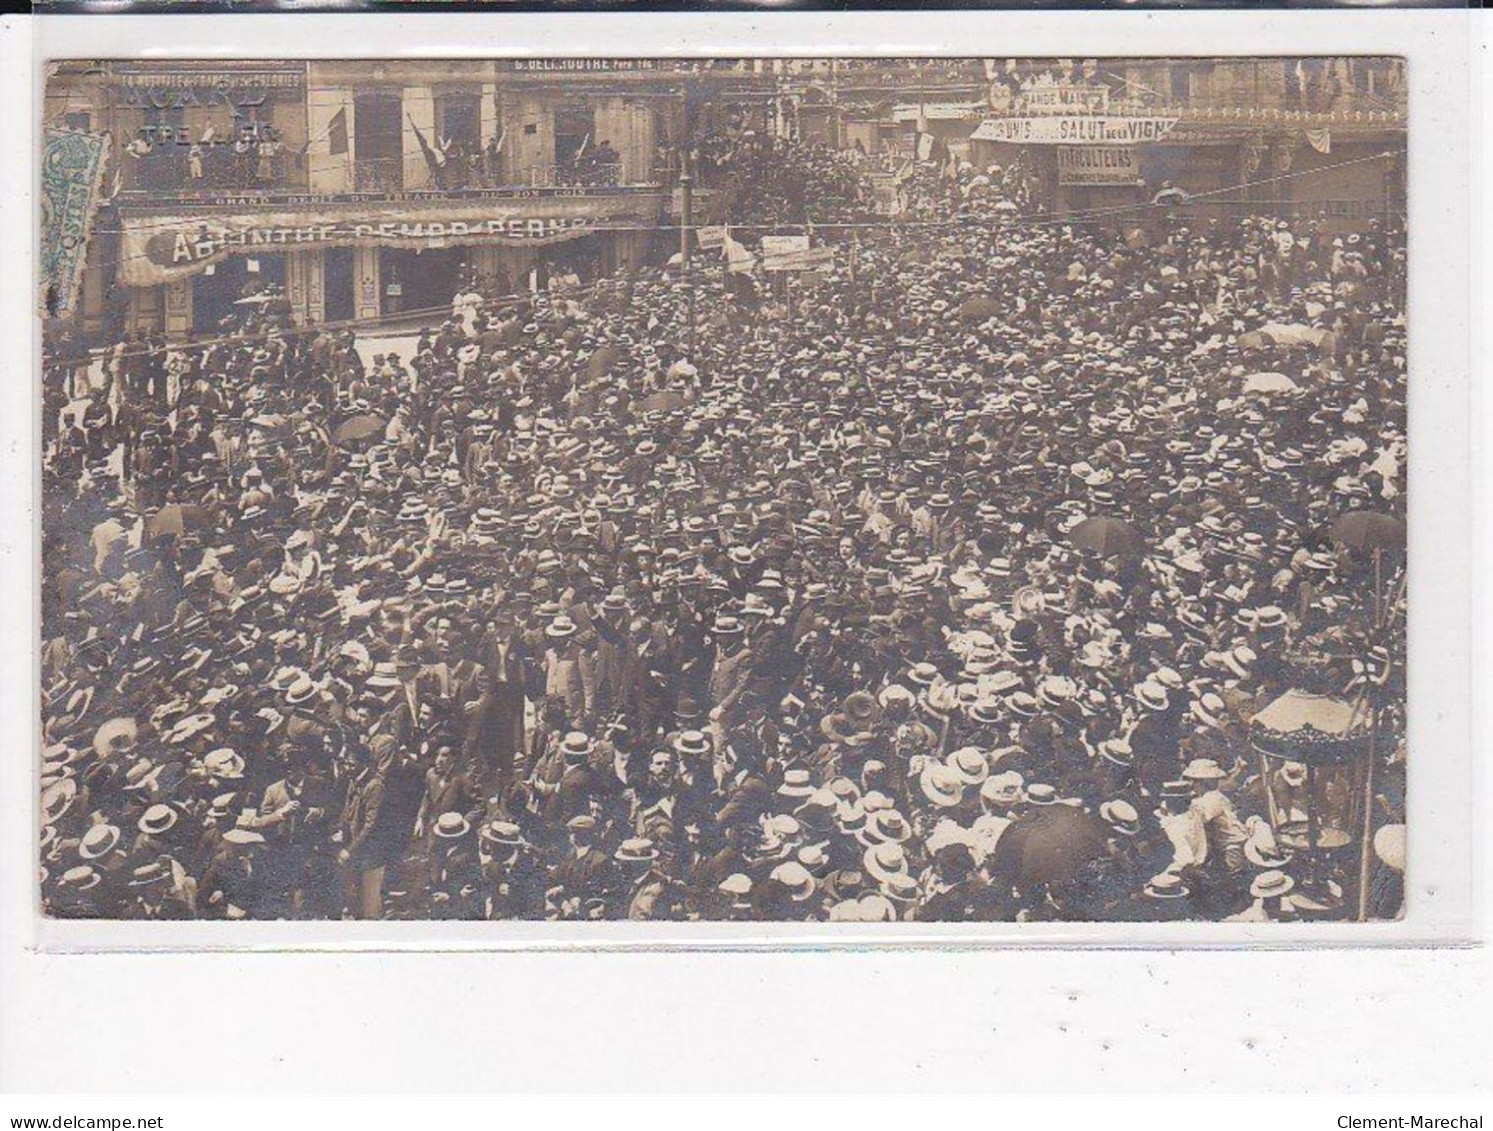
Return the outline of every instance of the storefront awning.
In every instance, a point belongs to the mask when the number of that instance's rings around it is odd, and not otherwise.
[[[485,245],[543,245],[574,239],[598,230],[652,226],[658,222],[665,199],[663,193],[631,193],[614,196],[542,196],[443,202],[413,210],[406,204],[387,203],[319,209],[230,211],[211,215],[129,214],[122,217],[122,250],[118,282],[127,286],[154,286],[190,276],[230,256],[349,246],[385,246],[421,248]]]

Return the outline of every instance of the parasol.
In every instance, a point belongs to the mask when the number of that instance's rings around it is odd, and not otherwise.
[[[990,862],[990,871],[1017,886],[1028,887],[1040,884],[1061,885],[1074,879],[1083,867],[1103,855],[1106,843],[1106,826],[1092,815],[1067,805],[1059,804],[1034,809],[1017,818],[998,840]]]
[[[351,417],[336,428],[333,434],[333,442],[340,445],[384,435],[387,423],[379,416],[372,414],[362,414]]]
[[[1307,762],[1338,761],[1358,753],[1368,739],[1369,721],[1364,702],[1352,703],[1328,696],[1293,689],[1285,692],[1254,715],[1250,722],[1251,736],[1256,749],[1272,757]]]
[[[1075,547],[1094,551],[1106,557],[1137,556],[1144,553],[1145,546],[1139,534],[1127,523],[1120,519],[1108,516],[1099,516],[1086,519],[1075,526],[1068,536]]]
[[[1361,510],[1347,513],[1339,517],[1331,528],[1332,538],[1338,544],[1353,551],[1394,550],[1403,548],[1406,540],[1406,524],[1394,517],[1377,511]]]
[[[153,539],[169,535],[183,535],[186,531],[202,529],[212,524],[212,513],[208,508],[189,504],[167,504],[146,521],[146,534]]]
[[[1284,373],[1276,372],[1258,372],[1244,377],[1241,392],[1261,394],[1287,393],[1298,391],[1299,387],[1295,381]]]

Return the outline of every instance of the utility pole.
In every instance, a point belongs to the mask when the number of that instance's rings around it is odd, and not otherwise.
[[[680,185],[681,195],[681,247],[682,265],[687,297],[687,329],[688,351],[691,364],[695,364],[696,326],[696,304],[692,265],[693,217],[692,181],[689,170],[689,160],[687,152],[681,163]]]
[[[690,364],[696,365],[696,304],[692,265],[693,221],[693,194],[691,170],[691,159],[693,128],[692,90],[687,84],[684,91],[684,137],[681,149],[679,185],[681,197],[681,220],[680,245],[681,265],[686,289],[687,307],[687,347]]]

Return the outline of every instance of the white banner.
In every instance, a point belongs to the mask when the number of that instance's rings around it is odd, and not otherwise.
[[[1179,121],[1176,117],[1137,117],[1058,115],[1052,116],[987,119],[973,134],[970,139],[1020,144],[1085,145],[1123,145],[1161,141]]]

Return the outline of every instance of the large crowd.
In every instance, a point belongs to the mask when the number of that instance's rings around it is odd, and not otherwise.
[[[1056,224],[1015,217],[969,183],[1003,184],[1001,172],[963,169],[958,193],[933,178],[915,224],[866,225],[830,267],[743,305],[718,271],[642,270],[564,294],[473,302],[408,348],[374,355],[349,332],[255,326],[210,342],[49,360],[45,400],[41,898],[50,915],[142,918],[703,919],[877,921],[1292,919],[1345,915],[1358,858],[1295,851],[1276,836],[1248,729],[1252,714],[1297,678],[1290,658],[1309,644],[1338,658],[1323,678],[1334,695],[1379,695],[1373,915],[1397,914],[1404,847],[1402,604],[1375,627],[1370,561],[1333,543],[1332,521],[1358,507],[1404,515],[1405,395],[1404,233],[1378,223],[1339,237],[1310,220],[1204,220],[1143,208],[1134,224]],[[703,292],[693,354],[687,353],[686,286]],[[1074,538],[1080,522],[1111,518],[1112,542]],[[1273,790],[1300,789],[1302,766],[1285,763]]]

